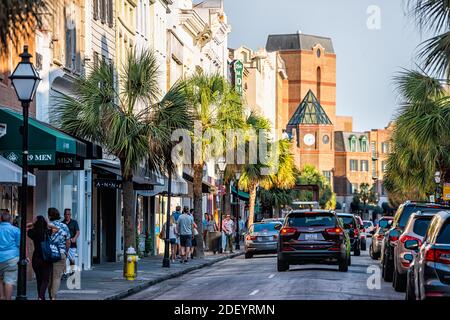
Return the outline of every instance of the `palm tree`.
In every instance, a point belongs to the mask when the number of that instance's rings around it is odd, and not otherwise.
[[[190,126],[184,83],[180,81],[172,87],[163,98],[159,100],[158,77],[158,66],[153,52],[144,50],[139,55],[134,51],[130,51],[126,62],[123,67],[123,72],[118,89],[115,85],[113,70],[106,62],[101,62],[98,66],[94,66],[88,76],[82,77],[76,81],[73,96],[63,95],[60,99],[56,112],[56,117],[62,129],[79,137],[98,142],[105,148],[107,152],[115,156],[120,160],[123,185],[124,245],[124,250],[135,246],[135,228],[133,216],[133,173],[140,163],[145,161],[149,170],[154,171],[162,171],[167,168],[164,164],[167,152],[167,145],[171,145],[171,132],[177,128],[185,128]]]
[[[450,26],[450,2],[447,0],[407,0],[408,8],[420,29],[437,33],[437,35],[425,41],[421,44],[418,56],[423,62],[423,66],[424,70],[432,73],[439,77],[444,76],[447,80],[450,75],[450,34],[449,30]]]
[[[46,6],[45,0],[8,0],[6,1],[0,1],[0,54],[4,54],[9,43],[11,41],[13,45],[17,45],[19,40],[27,37],[34,28],[42,26],[42,14]]]
[[[215,130],[217,134],[224,136],[227,130],[242,127],[245,122],[241,97],[228,83],[224,77],[219,75],[206,75],[202,73],[198,73],[187,80],[188,84],[188,96],[192,112],[193,121],[202,126],[198,133],[194,128],[193,136],[194,150],[193,172],[194,170],[193,189],[194,213],[194,219],[198,227],[199,234],[197,237],[197,244],[203,244],[202,229],[202,221],[203,217],[202,208],[202,190],[203,170],[205,163],[213,158],[221,156],[220,150],[215,154],[207,154],[210,146],[213,144],[216,137],[207,138],[205,134],[211,130]],[[199,245],[196,252],[198,257],[204,256],[203,245]]]
[[[418,71],[403,71],[396,78],[399,92],[402,100],[400,108],[396,117],[396,124],[392,135],[393,151],[388,159],[385,186],[390,194],[396,194],[398,198],[414,196],[418,199],[423,199],[433,193],[434,185],[433,177],[436,171],[442,172],[444,182],[450,175],[450,142],[450,99],[442,82]]]

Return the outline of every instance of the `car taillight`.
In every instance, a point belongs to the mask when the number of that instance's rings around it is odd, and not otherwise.
[[[257,238],[258,237],[254,236],[247,235],[246,238],[246,240],[250,240],[255,241]]]
[[[398,236],[390,236],[390,239],[388,239],[392,242],[397,242],[398,240]]]
[[[296,228],[289,227],[285,227],[280,230],[280,234],[284,236],[291,236],[295,234],[297,230],[296,229]]]
[[[355,228],[354,231],[354,235],[357,236],[359,235],[359,231],[358,228]]]
[[[382,240],[384,237],[384,235],[380,234],[377,236],[377,240]]]
[[[343,230],[339,227],[335,227],[337,228],[329,228],[325,230],[325,232],[331,235],[338,235],[343,234]]]
[[[417,241],[420,247],[422,245],[422,241],[420,239],[407,235],[402,235],[399,239],[400,242],[404,244],[406,241],[413,240]]]
[[[425,254],[425,260],[428,262],[433,262],[446,264],[450,264],[450,250],[429,249],[428,249]]]

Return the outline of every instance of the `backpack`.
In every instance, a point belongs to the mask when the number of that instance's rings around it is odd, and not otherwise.
[[[51,237],[46,234],[44,239],[45,240],[41,242],[41,247],[43,256],[43,260],[46,262],[53,263],[60,261],[62,259],[60,251],[58,247],[55,243],[51,238]]]

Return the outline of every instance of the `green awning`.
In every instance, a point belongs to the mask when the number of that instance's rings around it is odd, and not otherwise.
[[[68,165],[80,159],[86,158],[87,153],[86,148],[86,144],[54,128],[48,124],[29,118],[29,166],[43,166]],[[6,124],[7,128],[6,135],[0,138],[0,154],[12,162],[21,165],[22,161],[22,142],[21,127],[23,124],[23,118],[21,114],[6,108],[0,108],[0,123]]]
[[[249,199],[249,194],[246,192],[239,190],[239,191],[238,195],[240,199],[244,201],[248,201]],[[237,195],[237,190],[233,185],[232,187],[232,193],[235,195]]]

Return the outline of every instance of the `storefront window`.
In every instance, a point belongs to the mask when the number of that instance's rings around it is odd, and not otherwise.
[[[17,217],[19,213],[18,211],[19,207],[18,187],[14,186],[0,185],[0,209],[8,209],[13,216]]]
[[[79,171],[56,171],[50,172],[51,190],[51,200],[50,205],[60,210],[62,216],[65,208],[70,208],[72,212],[72,219],[79,220],[78,195],[78,185]]]

